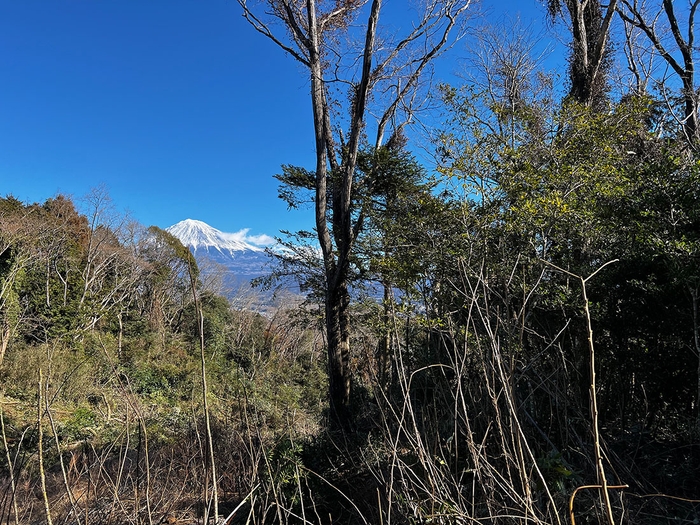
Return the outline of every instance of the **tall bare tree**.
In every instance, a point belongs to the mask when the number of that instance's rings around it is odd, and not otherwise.
[[[358,153],[366,131],[368,114],[375,117],[375,146],[381,145],[385,132],[398,133],[408,123],[418,103],[422,82],[429,74],[432,61],[454,42],[471,0],[429,0],[423,4],[420,18],[407,26],[411,29],[398,37],[396,26],[380,32],[380,16],[383,12],[383,2],[379,0],[266,0],[253,7],[246,0],[238,0],[245,17],[256,30],[270,39],[305,67],[309,76],[315,138],[316,164],[313,179],[316,230],[323,258],[325,294],[325,310],[329,368],[331,410],[337,421],[348,422],[351,389],[349,313],[349,284],[351,257],[356,238],[363,228],[364,216],[362,205],[354,202],[357,186],[369,183],[356,175]],[[365,17],[365,24],[358,25],[359,17]],[[340,113],[337,108],[344,108],[348,114]]]
[[[672,0],[661,0],[660,4],[653,7],[643,0],[620,0],[618,11],[626,24],[637,28],[644,33],[657,52],[680,79],[682,104],[684,108],[683,114],[679,119],[685,136],[693,144],[699,139],[698,118],[698,96],[695,86],[695,64],[694,21],[700,0],[689,0],[686,9],[682,11],[688,16],[684,21],[679,20],[677,8]],[[662,82],[662,91],[666,91],[664,82]],[[666,38],[670,34],[671,38]]]

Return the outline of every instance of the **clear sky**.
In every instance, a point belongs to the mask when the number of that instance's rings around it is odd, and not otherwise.
[[[290,213],[277,197],[277,182],[273,177],[284,163],[313,167],[313,139],[307,83],[303,72],[297,64],[246,24],[236,0],[20,0],[0,0],[0,196],[11,194],[24,202],[41,202],[61,192],[77,199],[99,185],[105,186],[118,210],[130,213],[139,222],[164,228],[186,218],[200,219],[223,231],[235,232],[248,227],[251,235],[275,234],[281,229],[311,228],[311,210]],[[523,18],[542,19],[542,9],[535,0],[491,0],[492,17],[524,11]],[[451,69],[452,62],[442,66],[442,72]],[[387,0],[396,7],[404,0]]]

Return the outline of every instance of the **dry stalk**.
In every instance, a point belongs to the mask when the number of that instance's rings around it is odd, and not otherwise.
[[[139,438],[137,446],[137,457],[136,466],[137,470],[135,486],[135,506],[134,511],[138,517],[140,513],[140,455],[143,448],[146,479],[145,496],[145,501],[148,521],[149,525],[153,525],[153,520],[150,496],[151,494],[151,477],[148,438],[145,419],[140,409],[139,404],[127,380],[127,384],[125,385],[122,377],[109,355],[106,346],[101,341],[101,346],[106,359],[113,372],[113,376],[117,379],[117,383],[128,404],[133,410],[136,415],[138,423]],[[115,488],[115,497],[119,502],[118,485]],[[128,425],[129,419],[127,410],[127,446],[128,444]],[[121,477],[122,467],[120,467],[119,479]],[[86,524],[87,522],[87,505],[86,507]],[[127,461],[125,456],[123,461]]]
[[[576,488],[571,495],[569,501],[569,512],[571,523],[571,525],[575,525],[575,517],[573,507],[575,498],[578,492],[578,491],[586,489],[603,489],[602,485],[584,485]],[[607,488],[610,489],[625,489],[629,487],[628,485],[608,485]]]
[[[481,342],[477,338],[477,343],[480,347],[478,353],[482,358],[483,375],[486,392],[494,411],[501,449],[500,455],[505,456],[508,477],[502,474],[500,469],[490,463],[486,453],[480,453],[480,464],[487,474],[500,488],[503,493],[507,494],[521,505],[524,513],[523,519],[541,522],[541,518],[535,512],[536,505],[534,501],[530,485],[531,481],[528,471],[533,470],[544,490],[557,523],[562,524],[554,499],[521,425],[513,391],[513,361],[508,366],[503,360],[498,332],[499,326],[505,322],[497,315],[494,326],[491,313],[492,307],[488,302],[493,293],[483,275],[483,265],[477,276],[476,284],[470,277],[465,267],[462,268],[462,286],[461,293],[468,299],[470,306],[468,324],[473,326],[474,333],[479,333],[478,324],[486,334],[488,350],[481,348]],[[511,462],[516,471],[521,490],[516,489],[514,479],[510,473]],[[531,294],[525,296],[524,302],[517,315],[524,318],[525,314],[525,306]],[[501,412],[500,403],[505,402],[505,411]],[[537,280],[538,285],[542,278],[541,273]],[[528,466],[526,456],[532,466]],[[515,273],[514,267],[511,275]]]
[[[0,405],[0,428],[2,435],[3,445],[5,450],[11,486],[11,493],[12,507],[14,512],[16,525],[20,524],[17,500],[16,485],[14,470],[14,464],[11,457],[5,430],[4,412],[3,411],[2,405]]]
[[[207,440],[208,464],[211,475],[213,508],[215,522],[219,520],[218,491],[218,485],[215,456],[213,442],[210,420],[210,412],[208,402],[208,391],[206,371],[206,361],[204,327],[204,316],[202,306],[197,295],[196,284],[196,280],[193,272],[191,256],[187,258],[188,268],[188,272],[194,304],[198,320],[197,324],[199,333],[200,351],[200,356],[202,380],[202,394]],[[204,523],[207,524],[209,520],[209,508],[210,502],[208,492],[208,483],[205,481],[205,490]]]
[[[55,423],[49,404],[48,396],[47,394],[45,401],[45,410],[49,420],[61,469],[63,483],[75,517],[79,516],[79,510],[77,503],[70,486],[63,458]]]
[[[606,476],[603,465],[600,440],[600,435],[598,423],[598,411],[596,387],[595,356],[595,351],[589,306],[586,288],[586,283],[604,268],[608,265],[619,261],[616,259],[607,262],[586,278],[572,273],[546,261],[544,263],[559,271],[572,277],[580,280],[582,287],[582,293],[587,324],[587,329],[589,353],[590,393],[591,414],[594,438],[594,453],[598,482],[601,489],[607,521],[609,525],[615,525]]]
[[[42,427],[43,411],[44,407],[43,406],[43,372],[41,368],[39,368],[39,375],[37,395],[37,415],[38,449],[38,454],[39,470],[41,486],[41,493],[46,515],[47,525],[53,525],[46,484],[46,477],[44,468],[43,447],[43,431]]]

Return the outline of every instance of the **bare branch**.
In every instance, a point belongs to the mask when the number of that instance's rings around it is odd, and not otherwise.
[[[243,16],[251,25],[254,29],[271,40],[277,45],[292,56],[296,60],[309,67],[309,63],[307,59],[300,54],[294,49],[278,39],[268,26],[259,19],[247,6],[247,0],[237,0],[243,9]]]

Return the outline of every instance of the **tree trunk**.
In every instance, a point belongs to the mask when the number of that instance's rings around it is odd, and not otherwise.
[[[307,11],[309,31],[308,46],[312,105],[316,147],[315,210],[316,229],[324,261],[326,287],[325,300],[329,385],[329,395],[331,421],[343,428],[347,427],[349,420],[350,381],[348,366],[350,343],[348,325],[348,311],[349,303],[347,262],[337,261],[333,248],[327,216],[328,151],[328,135],[327,122],[328,112],[317,26],[315,0],[307,0]],[[337,200],[333,198],[335,223],[342,217],[342,210],[336,210]]]
[[[349,364],[350,346],[349,321],[349,295],[346,277],[326,291],[326,328],[327,332],[329,388],[331,415],[331,421],[341,428],[348,428],[351,418],[350,409],[351,377]]]
[[[616,7],[617,0],[611,0],[604,15],[600,1],[565,0],[565,4],[569,12],[572,28],[572,54],[570,60],[570,79],[571,83],[570,96],[582,104],[596,106],[601,106],[606,97],[607,85],[607,71],[606,62],[607,42],[610,24]]]
[[[683,70],[680,76],[683,83],[683,94],[685,109],[683,127],[689,140],[693,142],[697,140],[697,96],[694,85],[694,15],[699,4],[698,0],[694,0],[690,7],[688,22],[687,39],[683,37],[680,25],[675,13],[672,0],[664,0],[663,5],[669,24],[672,33],[683,58]]]

